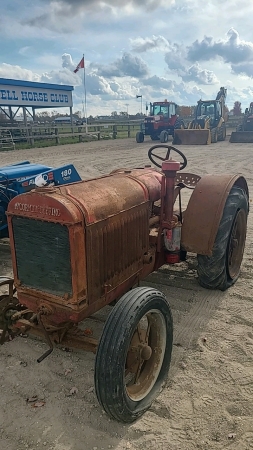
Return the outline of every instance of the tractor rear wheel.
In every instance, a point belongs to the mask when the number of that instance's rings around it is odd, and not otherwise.
[[[138,143],[142,143],[144,140],[144,133],[140,131],[136,133],[136,142]]]
[[[155,289],[147,287],[138,287],[125,294],[116,304],[112,310],[105,324],[99,344],[96,356],[95,369],[95,385],[97,397],[99,402],[109,416],[121,422],[130,423],[134,421],[146,411],[159,393],[161,387],[167,377],[170,364],[173,338],[173,322],[170,307],[164,295]]]
[[[200,255],[197,256],[198,262],[198,272],[199,282],[204,288],[225,290],[235,283],[239,275],[244,250],[246,235],[248,208],[248,199],[244,190],[238,187],[234,186],[231,190],[227,198],[213,248],[212,256]]]
[[[167,131],[165,130],[163,130],[160,134],[160,142],[163,143],[167,143],[168,141],[168,137],[169,135]]]

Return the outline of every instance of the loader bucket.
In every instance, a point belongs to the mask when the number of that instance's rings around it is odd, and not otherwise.
[[[237,132],[232,132],[230,138],[229,142],[232,143],[253,143],[253,131],[235,131]]]
[[[177,145],[181,144],[188,145],[201,145],[210,144],[211,142],[211,137],[210,130],[208,129],[179,129],[174,131],[174,135],[173,144],[177,144]]]

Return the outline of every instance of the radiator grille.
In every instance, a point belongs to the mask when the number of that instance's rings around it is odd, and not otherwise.
[[[12,221],[15,245],[17,269],[19,279],[22,285],[61,296],[65,294],[72,295],[71,263],[70,260],[70,254],[69,235],[67,227],[57,223],[51,223],[23,217],[13,217]]]
[[[108,285],[108,290],[112,290],[139,271],[143,265],[143,256],[148,250],[149,221],[148,223],[149,204],[145,203],[116,215],[90,226],[86,230],[86,243],[87,259],[88,263],[87,268],[88,282],[89,302],[93,302],[102,297],[105,293],[105,286]]]

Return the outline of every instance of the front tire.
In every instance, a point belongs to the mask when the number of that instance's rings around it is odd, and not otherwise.
[[[226,137],[226,127],[224,123],[223,123],[220,128],[218,134],[218,141],[225,141]]]
[[[136,133],[136,142],[138,143],[142,143],[144,140],[144,133],[140,131]]]
[[[199,283],[204,287],[210,289],[216,289],[225,290],[236,282],[240,272],[240,268],[243,256],[246,237],[246,232],[248,209],[248,199],[244,190],[234,185],[229,194],[225,205],[213,248],[212,256],[200,255],[197,256],[198,262],[198,270]]]
[[[163,130],[160,134],[160,142],[162,143],[166,143],[168,142],[168,138],[169,136],[167,131],[165,130]]]
[[[212,130],[211,128],[211,143],[217,143],[218,139],[218,133],[217,128],[213,128]]]
[[[134,421],[146,411],[157,396],[167,376],[170,364],[173,338],[173,322],[170,307],[164,295],[155,289],[147,287],[138,287],[128,292],[116,303],[105,324],[99,344],[96,356],[95,369],[95,387],[98,400],[101,405],[109,416],[121,422],[130,423]]]

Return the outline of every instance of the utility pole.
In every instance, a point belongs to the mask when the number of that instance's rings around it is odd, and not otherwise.
[[[141,98],[141,116],[142,114],[142,95],[136,95],[137,100],[139,98]]]
[[[129,104],[125,104],[125,105],[127,108],[127,118],[128,116],[128,108]]]

